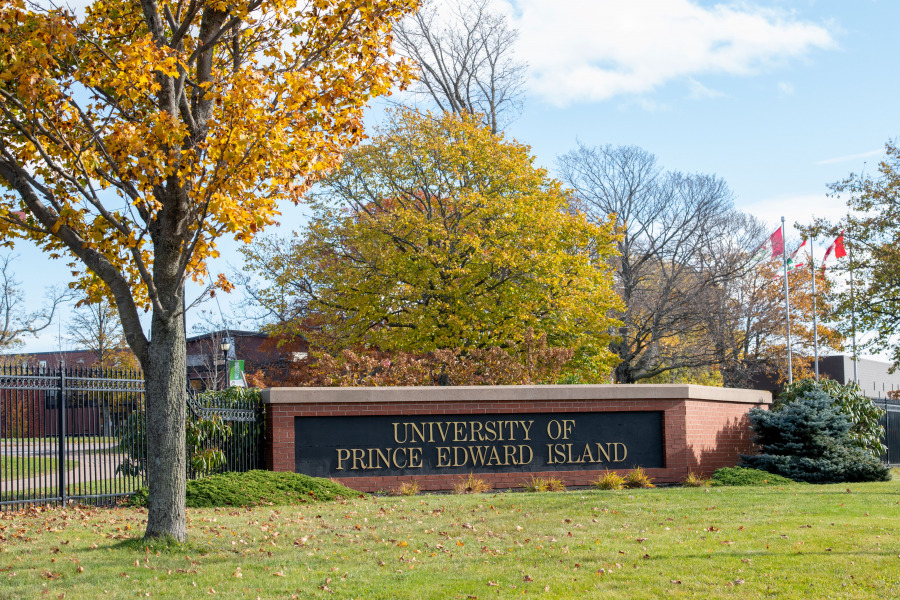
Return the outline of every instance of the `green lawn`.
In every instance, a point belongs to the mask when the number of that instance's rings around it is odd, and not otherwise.
[[[42,456],[30,457],[18,457],[0,456],[0,477],[11,480],[15,479],[37,477],[47,473],[53,473],[57,471],[59,460],[56,458]],[[65,467],[67,471],[73,469],[78,466],[78,461],[70,460],[65,460]]]
[[[143,509],[70,509],[0,514],[0,598],[62,597],[72,599],[155,597],[302,598],[554,598],[900,598],[900,482],[899,478],[887,483],[784,487],[631,490],[622,492],[502,493],[468,496],[365,497],[342,502],[291,507],[189,510],[190,541],[183,545],[145,544],[140,538],[147,516]]]

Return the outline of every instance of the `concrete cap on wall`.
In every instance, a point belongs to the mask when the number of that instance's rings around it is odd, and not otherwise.
[[[472,402],[614,400],[685,400],[729,402],[764,405],[772,404],[772,395],[769,391],[704,386],[688,384],[640,384],[634,385],[611,384],[607,385],[533,385],[511,386],[440,386],[418,387],[327,387],[271,388],[261,390],[263,402],[267,404],[346,403],[413,402]]]

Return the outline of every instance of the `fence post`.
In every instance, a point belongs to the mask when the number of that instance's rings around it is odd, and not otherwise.
[[[58,414],[58,478],[59,494],[63,507],[66,503],[66,470],[65,466],[66,456],[66,429],[67,423],[65,402],[66,392],[65,387],[66,383],[64,366],[60,364],[59,369]]]

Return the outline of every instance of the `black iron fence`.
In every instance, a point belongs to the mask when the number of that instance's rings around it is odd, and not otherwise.
[[[885,410],[885,415],[881,418],[881,423],[885,430],[885,434],[883,442],[887,448],[887,452],[882,456],[882,460],[886,463],[892,465],[900,465],[900,400],[884,399],[874,399],[876,405]]]
[[[138,370],[61,368],[55,369],[0,366],[0,508],[33,503],[62,503],[72,500],[82,503],[111,503],[147,485],[144,461],[146,450],[143,376]],[[246,471],[260,466],[259,442],[261,431],[260,404],[255,396],[239,393],[218,397],[207,395],[187,398],[189,419],[199,420],[214,415],[222,419],[228,431],[203,441],[203,448],[218,448],[224,452],[226,462],[219,470]],[[186,476],[195,477],[201,474],[191,468]]]

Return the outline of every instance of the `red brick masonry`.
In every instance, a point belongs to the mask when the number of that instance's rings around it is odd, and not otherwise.
[[[343,416],[390,415],[405,416],[638,411],[663,411],[665,458],[665,468],[647,469],[649,476],[659,483],[681,482],[689,471],[709,475],[717,468],[736,465],[739,453],[748,453],[751,449],[747,412],[752,406],[766,407],[772,401],[770,392],[689,385],[570,385],[566,386],[503,386],[376,388],[273,388],[262,391],[266,406],[266,466],[275,471],[293,471],[295,467],[295,418],[305,416]],[[431,475],[353,477],[338,480],[352,488],[363,491],[389,490],[406,481],[416,481],[422,490],[449,490],[461,475]],[[497,488],[515,488],[533,477],[558,477],[569,486],[587,486],[598,478],[598,470],[513,473],[474,473]]]

